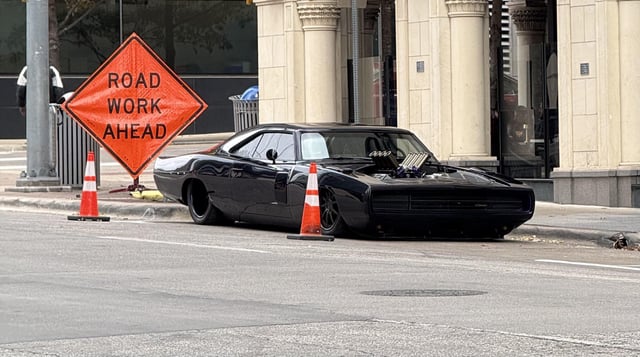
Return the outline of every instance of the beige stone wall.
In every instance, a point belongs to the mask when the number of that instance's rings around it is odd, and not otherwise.
[[[323,122],[340,121],[343,117],[343,91],[344,75],[341,69],[344,62],[340,40],[343,17],[337,0],[254,0],[254,4],[258,10],[258,70],[260,93],[259,119],[261,123],[274,122]]]
[[[305,84],[304,71],[304,38],[295,0],[254,0],[258,13],[258,71],[260,94],[259,117],[260,123],[275,122],[305,122],[304,102],[305,98],[304,93]]]
[[[640,47],[637,42],[640,36],[640,0],[616,0],[610,1],[588,0],[558,0],[558,62],[560,167],[553,171],[555,201],[562,203],[591,204],[610,206],[633,206],[640,165],[640,146],[637,138],[640,133],[640,101],[637,94],[640,87]]]
[[[628,167],[640,168],[640,127],[640,44],[640,0],[621,0],[619,9],[620,47],[620,109],[621,129],[621,166]]]
[[[596,41],[596,0],[578,1],[575,5],[568,1],[559,1],[558,6],[558,32],[559,112],[560,168],[587,168],[606,167],[608,159],[599,155],[600,150],[606,150],[606,134],[608,127],[606,118],[599,116],[607,112],[606,99],[598,104],[598,73],[605,75],[612,65],[598,60],[599,51],[606,57],[608,51],[606,33],[600,42]],[[589,74],[581,74],[581,66],[588,66]],[[609,86],[606,79],[600,83]]]
[[[470,0],[440,0],[424,1],[396,0],[396,34],[398,101],[398,126],[412,130],[424,140],[441,160],[465,166],[496,167],[496,157],[490,157],[489,81],[488,60],[488,14],[486,1]]]
[[[451,130],[449,122],[451,115],[451,107],[442,104],[450,101],[450,64],[449,23],[444,0],[426,1],[396,0],[396,37],[397,93],[398,127],[410,129],[425,141],[439,158],[448,157],[451,152],[451,137],[442,134]],[[422,72],[417,71],[420,65]]]
[[[637,42],[640,37],[640,1],[634,0],[604,1],[588,0],[558,1],[559,102],[560,134],[560,169],[586,170],[616,168],[620,166],[640,166],[640,147],[637,143],[637,135],[640,131],[640,108],[637,97],[640,80],[638,73],[640,62],[640,47]],[[588,73],[583,72],[588,65]]]

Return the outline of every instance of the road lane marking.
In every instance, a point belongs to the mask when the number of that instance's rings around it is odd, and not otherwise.
[[[16,157],[14,158],[0,158],[0,162],[18,161],[26,161],[26,158],[20,157]]]
[[[13,170],[25,170],[26,168],[26,164],[22,164],[24,165],[0,165],[0,170],[4,171]],[[116,162],[110,162],[108,163],[102,163],[101,162],[100,167],[114,167],[121,166],[121,164]]]
[[[7,171],[21,170],[25,170],[27,166],[23,165],[14,165],[12,166],[0,166],[0,170]]]
[[[640,267],[627,266],[611,265],[580,262],[563,261],[559,260],[553,260],[539,259],[535,262],[553,263],[557,264],[574,265],[579,266],[596,267],[616,269],[636,271],[640,271]]]
[[[620,350],[626,350],[636,352],[637,348],[622,346],[615,344],[605,343],[596,341],[579,339],[568,337],[548,335],[542,335],[523,333],[508,331],[479,328],[469,327],[456,327],[449,325],[422,323],[392,320],[372,319],[371,321],[375,322],[395,324],[406,325],[415,325],[428,327],[441,327],[450,328],[456,330],[480,332],[481,333],[491,333],[508,336],[549,341],[579,345],[598,347]]]
[[[26,158],[0,158],[0,163],[18,162],[22,162],[26,163]],[[108,167],[117,166],[121,166],[121,164],[117,162],[102,162],[101,161],[100,166],[110,166]],[[10,167],[8,166],[4,166],[4,165],[1,167]]]
[[[225,250],[248,252],[268,254],[272,253],[272,252],[254,249],[238,248],[219,246],[206,245],[200,244],[180,242],[167,241],[151,240],[134,238],[126,237],[104,236],[97,236],[98,239],[104,239],[126,241],[138,242],[145,243],[160,244],[182,246],[199,248],[203,248]]]

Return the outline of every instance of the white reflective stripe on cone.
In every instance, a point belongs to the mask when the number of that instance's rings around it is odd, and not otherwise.
[[[90,192],[97,192],[97,187],[96,182],[94,179],[93,181],[84,179],[86,180],[84,181],[83,186],[83,191]]]
[[[87,164],[85,171],[85,176],[95,176],[95,166],[94,161],[88,161]]]
[[[316,195],[306,195],[305,200],[305,204],[307,204],[311,206],[319,206],[319,197]]]
[[[312,190],[316,191],[318,190],[317,175],[315,174],[310,174],[308,180],[307,186],[307,190]]]

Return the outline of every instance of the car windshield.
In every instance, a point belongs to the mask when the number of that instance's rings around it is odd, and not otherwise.
[[[327,131],[325,132],[316,132],[302,133],[301,138],[302,160],[308,160],[331,159],[346,159],[369,158],[370,153],[376,151],[388,151],[400,161],[409,153],[430,152],[415,136],[408,133],[400,132],[375,132],[365,131],[361,132],[347,131]]]

